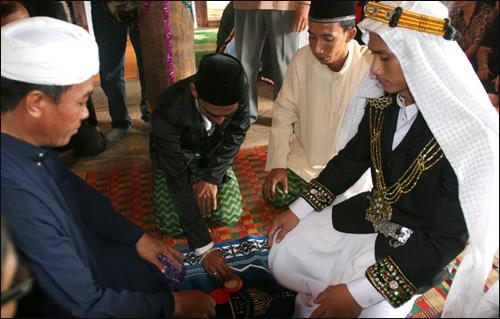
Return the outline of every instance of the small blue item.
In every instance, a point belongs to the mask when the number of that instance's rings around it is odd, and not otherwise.
[[[168,282],[171,292],[179,291],[182,281],[185,276],[186,272],[186,268],[183,264],[181,268],[177,266],[169,260],[162,254],[158,254],[158,258],[163,265],[165,265],[165,270],[163,274]]]

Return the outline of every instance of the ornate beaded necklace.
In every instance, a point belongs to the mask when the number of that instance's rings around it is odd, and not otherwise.
[[[411,192],[418,182],[423,172],[429,169],[437,163],[444,155],[440,147],[433,136],[412,163],[398,180],[392,185],[388,187],[385,182],[383,173],[380,147],[380,143],[383,121],[383,110],[392,103],[392,97],[383,97],[369,100],[369,114],[370,136],[371,148],[370,146],[371,159],[375,168],[375,186],[371,194],[370,203],[365,218],[373,224],[375,231],[378,231],[379,225],[382,221],[390,221],[392,217],[392,204],[398,201],[401,195]]]

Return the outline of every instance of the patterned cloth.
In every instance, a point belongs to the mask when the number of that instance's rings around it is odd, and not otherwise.
[[[461,34],[461,38],[457,41],[464,52],[473,44],[481,42],[489,25],[492,23],[495,18],[496,14],[494,7],[483,3],[475,12],[467,25],[465,22],[462,11],[457,8],[450,13],[451,25],[455,27]]]
[[[181,226],[179,217],[175,211],[166,181],[166,177],[164,173],[161,169],[154,169],[153,174],[153,198],[155,206],[156,225],[161,231],[166,232],[174,236],[178,236],[184,233]],[[242,198],[239,187],[238,181],[231,166],[227,172],[227,181],[219,185],[217,195],[217,209],[208,217],[217,224],[224,225],[230,224],[239,220],[243,211]],[[193,185],[200,180],[202,172],[196,164],[196,161],[191,161],[188,168]]]
[[[295,293],[279,285],[268,270],[268,257],[269,249],[267,241],[267,235],[257,236],[250,235],[239,239],[221,242],[215,244],[223,256],[226,262],[231,268],[233,273],[243,280],[243,288],[237,292],[230,293],[228,303],[216,305],[216,318],[292,318]],[[209,293],[215,289],[224,288],[223,284],[207,274],[199,262],[200,257],[190,250],[186,249],[181,251],[186,257],[185,264],[187,271],[180,290],[198,290]]]
[[[243,199],[244,211],[240,220],[229,226],[211,226],[211,234],[217,248],[223,248],[222,253],[228,263],[232,266],[243,268],[249,264],[256,264],[256,254],[260,256],[258,264],[267,267],[267,255],[269,250],[266,243],[261,243],[260,238],[267,238],[266,228],[270,225],[272,217],[281,212],[264,203],[261,194],[261,186],[267,174],[264,170],[266,158],[266,147],[259,146],[252,148],[242,149],[234,160],[233,167],[239,183]],[[151,168],[149,163],[133,163],[126,166],[116,166],[111,169],[85,172],[77,175],[112,201],[113,207],[125,217],[136,224],[148,233],[158,234],[153,226],[154,222],[152,191],[153,182]],[[167,234],[163,234],[163,239],[174,246],[186,255],[187,278],[183,281],[181,290],[187,290],[197,288],[208,292],[216,288],[222,287],[218,282],[207,274],[199,263],[199,258],[190,250],[184,237],[173,238]],[[449,290],[461,256],[451,264],[451,274],[439,285],[435,287],[417,299],[409,316],[411,318],[434,318],[439,317],[442,311],[444,302]],[[498,258],[495,258],[492,273],[488,279],[488,288],[498,279]],[[253,277],[250,283],[255,284],[264,282],[267,278]],[[292,317],[284,314],[270,317]],[[205,283],[210,284],[206,289],[202,289]],[[232,244],[236,241],[240,244],[236,247]],[[239,275],[244,279],[245,275]],[[265,270],[250,268],[254,270]],[[194,273],[197,279],[193,278]]]
[[[303,187],[308,183],[300,177],[291,170],[287,168],[288,186],[288,194],[285,194],[281,183],[277,183],[275,191],[275,196],[274,200],[269,200],[273,206],[273,207],[277,208],[281,208],[289,205],[296,200],[299,196],[301,192]]]

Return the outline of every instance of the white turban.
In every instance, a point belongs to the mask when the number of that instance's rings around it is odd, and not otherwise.
[[[459,199],[466,222],[470,238],[470,243],[455,277],[444,308],[443,317],[474,317],[481,313],[485,300],[491,300],[491,295],[498,294],[498,284],[494,285],[489,294],[482,293],[485,281],[490,271],[494,254],[498,248],[499,224],[499,118],[487,96],[468,59],[455,41],[446,40],[439,36],[400,27],[393,28],[381,22],[366,17],[358,26],[364,33],[363,40],[368,43],[370,31],[379,35],[399,60],[406,81],[419,109],[454,170],[459,184]],[[382,92],[375,78],[367,75],[363,80],[348,110],[349,115],[340,132],[348,139],[356,133],[357,125],[362,117],[365,98]],[[392,6],[442,19],[448,16],[447,8],[437,1],[383,1],[382,3]],[[496,310],[498,314],[498,296],[496,302]]]
[[[47,17],[34,17],[16,21],[1,28],[1,75],[6,78],[34,84],[63,86],[81,83],[87,80],[99,71],[98,47],[94,39],[87,31],[80,27],[63,21]]]

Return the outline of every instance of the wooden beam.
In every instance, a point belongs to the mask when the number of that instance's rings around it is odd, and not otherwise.
[[[140,32],[145,80],[146,90],[146,97],[149,105],[153,106],[158,96],[170,85],[169,80],[169,71],[167,59],[167,51],[165,34],[164,29],[164,22],[163,1],[151,1],[150,7],[141,20],[140,25]],[[175,82],[196,73],[194,46],[194,36],[192,15],[183,4],[181,1],[168,1],[173,67]]]
[[[195,6],[197,21],[198,27],[208,27],[208,16],[207,1],[195,1]]]
[[[75,20],[74,22],[78,25],[89,31],[86,15],[84,3],[84,1],[72,1],[72,4],[73,12]]]

